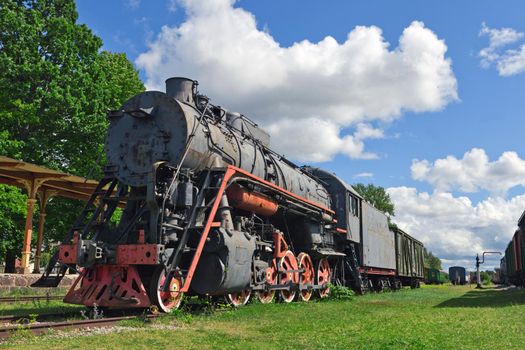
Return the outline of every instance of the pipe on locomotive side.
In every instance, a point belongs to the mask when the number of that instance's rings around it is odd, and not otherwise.
[[[263,216],[273,216],[278,210],[279,206],[277,202],[265,195],[249,191],[238,184],[234,183],[228,188],[226,192],[231,206],[240,209]]]

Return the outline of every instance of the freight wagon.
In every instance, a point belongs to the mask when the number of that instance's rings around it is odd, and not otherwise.
[[[395,228],[392,233],[393,233],[395,241],[395,250],[396,258],[397,276],[402,285],[409,285],[413,288],[419,287],[421,282],[424,278],[424,261],[423,252],[424,248],[422,243],[411,236],[399,228]]]
[[[506,260],[505,255],[500,261],[500,283],[505,285],[509,283],[508,281],[507,272]]]
[[[449,268],[449,279],[452,284],[457,285],[463,285],[467,283],[466,270],[464,267],[458,266],[453,266]]]
[[[492,282],[495,284],[503,284],[503,282],[501,268],[495,268],[495,272],[492,278]]]
[[[519,229],[514,234],[512,239],[507,246],[504,257],[502,260],[501,268],[504,272],[506,282],[518,286],[525,286],[525,234],[524,236],[525,228],[525,213],[524,211],[518,222]]]

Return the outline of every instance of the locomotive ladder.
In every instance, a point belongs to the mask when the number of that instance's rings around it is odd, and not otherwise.
[[[356,252],[354,244],[350,244],[350,255],[345,259],[345,263],[351,273],[352,278],[353,288],[358,294],[364,294],[365,287],[363,284],[363,280],[361,275],[359,271],[359,263]]]
[[[119,186],[115,196],[111,196],[118,184],[118,180],[111,175],[107,174],[98,184],[82,211],[75,221],[72,227],[68,232],[63,242],[71,242],[76,231],[81,236],[89,231],[94,225],[102,224],[108,221],[122,198],[127,193],[127,186]],[[74,266],[59,263],[58,249],[53,255],[48,264],[42,276],[30,286],[33,287],[57,287],[69,268],[74,268]],[[53,275],[52,273],[56,266],[59,268],[57,273]],[[88,218],[90,219],[85,223]]]
[[[177,269],[181,260],[183,253],[188,252],[187,244],[191,234],[196,232],[200,232],[200,239],[197,248],[189,249],[190,251],[194,251],[190,266],[184,279],[184,284],[180,292],[188,291],[206,239],[211,228],[217,212],[219,208],[220,201],[229,180],[236,171],[228,167],[227,169],[211,169],[206,171],[196,202],[192,209],[189,220],[181,236],[180,242],[175,251],[171,256],[167,265],[167,277],[163,287],[164,291],[169,289],[169,284]],[[210,210],[206,217],[204,226],[197,225],[197,218],[201,212]]]

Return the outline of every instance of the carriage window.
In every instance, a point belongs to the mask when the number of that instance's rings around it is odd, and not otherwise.
[[[353,216],[357,217],[359,216],[359,212],[358,199],[355,197],[351,195],[349,195],[349,208],[350,214],[351,212]]]

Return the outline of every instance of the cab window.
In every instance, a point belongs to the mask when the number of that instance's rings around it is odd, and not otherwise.
[[[356,217],[360,216],[359,215],[359,211],[358,198],[352,195],[349,195],[349,210],[352,215]]]

